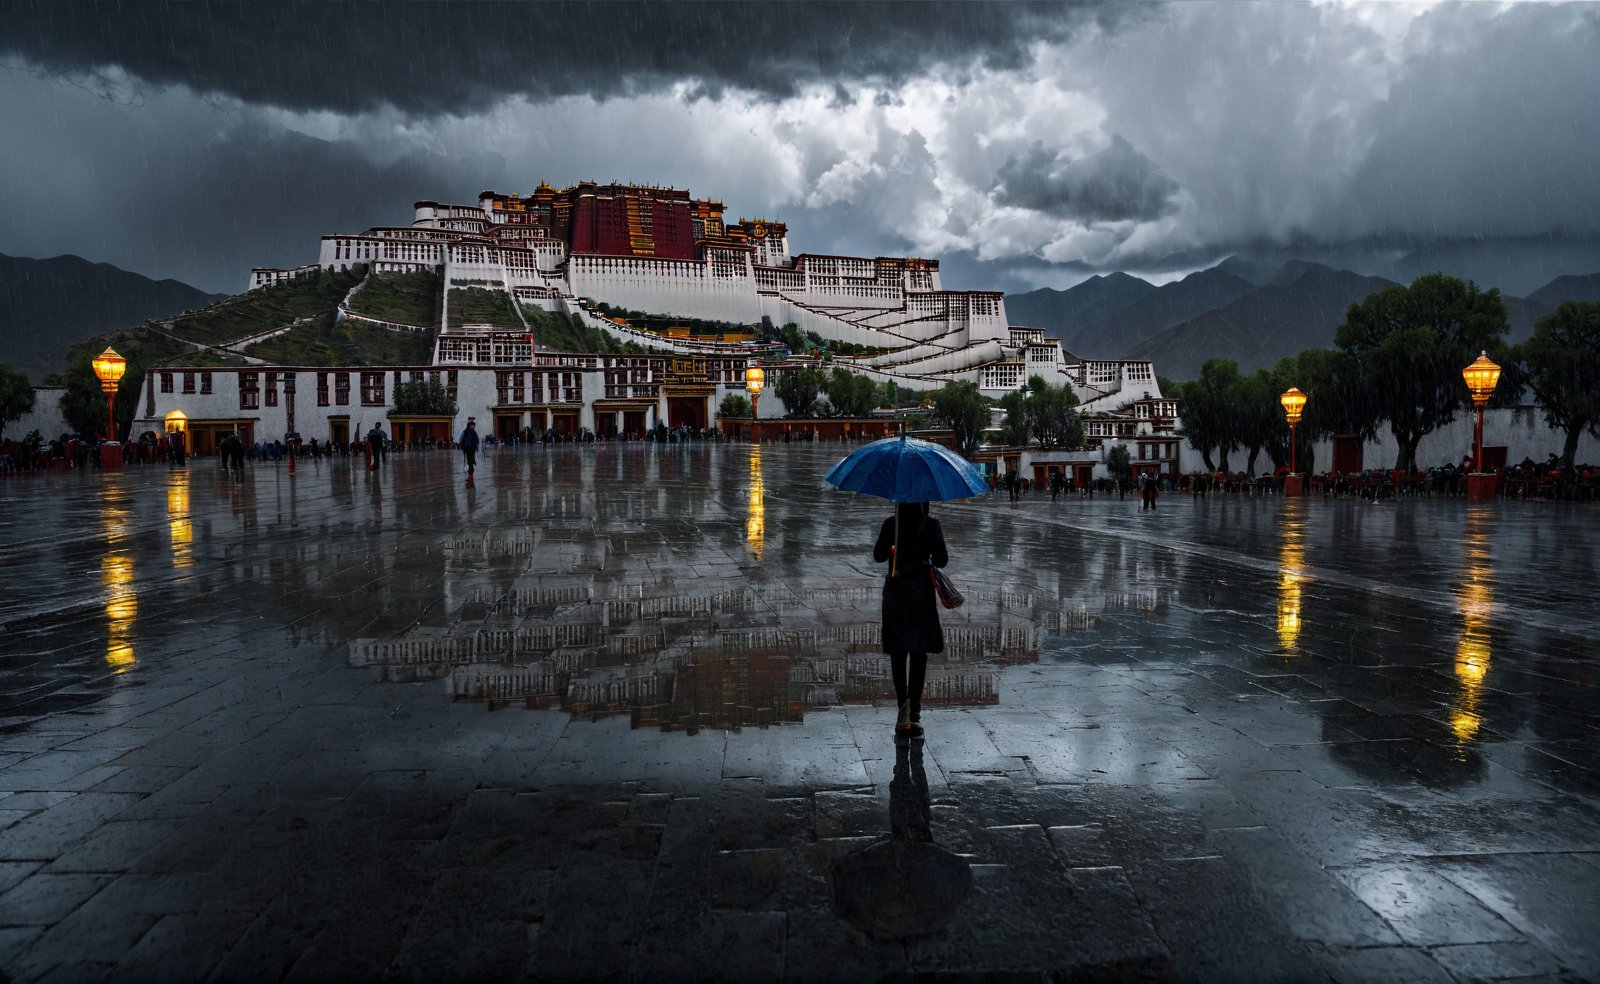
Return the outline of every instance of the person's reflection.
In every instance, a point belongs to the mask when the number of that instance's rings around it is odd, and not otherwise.
[[[893,839],[928,843],[932,843],[930,797],[923,765],[923,743],[908,743],[896,746],[896,762],[890,788],[890,807],[891,835]]]
[[[896,747],[896,762],[890,788],[891,837],[836,860],[833,873],[835,899],[842,915],[868,934],[881,938],[898,939],[928,934],[952,919],[973,886],[970,866],[965,859],[931,842],[931,808],[920,742]]]

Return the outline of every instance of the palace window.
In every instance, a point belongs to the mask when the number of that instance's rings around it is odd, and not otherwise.
[[[385,393],[384,372],[361,372],[361,401],[363,406],[382,406],[385,401]]]
[[[350,401],[350,377],[348,372],[334,373],[335,404],[341,406],[347,406]]]
[[[200,372],[200,394],[211,394],[213,390],[212,372]]]
[[[328,380],[328,373],[320,371],[317,375],[317,405],[320,407],[325,407],[330,405],[330,398]]]
[[[173,373],[169,372],[164,372],[160,374],[160,392],[169,394],[174,392],[174,382]]]
[[[259,405],[259,374],[255,372],[242,372],[238,374],[239,400],[240,409],[257,409]]]
[[[458,374],[456,370],[448,370],[446,389],[448,398],[453,401],[457,399],[458,385]]]

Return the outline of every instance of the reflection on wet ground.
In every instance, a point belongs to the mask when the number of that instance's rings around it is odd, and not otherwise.
[[[930,663],[926,745],[894,748],[888,668],[877,648],[880,569],[870,562],[870,538],[886,507],[824,488],[819,477],[847,446],[730,446],[495,451],[467,487],[449,455],[396,455],[376,473],[342,462],[260,467],[235,483],[203,461],[190,469],[47,475],[1,484],[0,625],[0,968],[14,979],[108,977],[764,976],[870,978],[896,973],[1055,970],[1089,976],[1376,980],[1600,975],[1600,841],[1594,509],[1569,504],[1174,497],[1152,515],[1131,499],[980,501],[939,505],[966,607],[944,614],[949,648]]]

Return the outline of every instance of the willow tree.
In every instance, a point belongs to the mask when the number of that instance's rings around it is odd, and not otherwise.
[[[1515,349],[1515,356],[1524,364],[1526,381],[1549,426],[1565,434],[1561,465],[1565,471],[1572,469],[1579,439],[1585,431],[1600,439],[1600,302],[1566,302],[1536,322],[1532,336]]]
[[[1507,311],[1497,288],[1482,292],[1475,284],[1437,273],[1417,278],[1410,286],[1393,285],[1351,305],[1335,336],[1336,344],[1360,365],[1360,382],[1357,407],[1368,424],[1387,423],[1398,445],[1396,469],[1414,471],[1417,445],[1426,434],[1452,421],[1467,396],[1460,371],[1483,350],[1504,353],[1502,338],[1508,330]]]
[[[976,383],[969,381],[951,382],[930,394],[929,398],[934,416],[952,431],[959,451],[970,459],[976,451],[982,434],[990,423],[990,402],[980,394]]]

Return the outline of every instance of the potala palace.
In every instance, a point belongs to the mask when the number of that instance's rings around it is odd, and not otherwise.
[[[318,421],[302,416],[297,428],[308,435],[347,433],[350,393],[359,394],[361,414],[374,421],[388,411],[388,381],[430,378],[448,382],[464,417],[492,420],[497,432],[589,429],[597,434],[641,433],[656,423],[709,427],[723,395],[743,392],[744,368],[760,357],[769,377],[817,363],[810,353],[775,352],[755,326],[792,324],[827,341],[862,347],[864,354],[834,357],[831,364],[912,390],[933,390],[960,379],[974,382],[986,396],[1000,397],[1035,375],[1075,389],[1093,437],[1141,442],[1136,457],[1164,471],[1177,469],[1176,407],[1161,395],[1149,361],[1078,361],[1040,330],[1008,325],[1001,292],[944,290],[937,259],[791,254],[786,224],[758,219],[725,220],[723,203],[669,188],[585,182],[559,190],[543,183],[527,197],[484,191],[475,205],[416,202],[412,225],[322,236],[317,263],[293,269],[254,269],[249,287],[260,289],[316,271],[365,268],[367,278],[422,271],[441,276],[444,287],[436,325],[396,325],[362,315],[358,285],[340,307],[340,317],[368,321],[396,331],[438,330],[431,365],[335,370],[304,367],[213,369],[209,395],[185,380],[182,366],[151,372],[149,419],[179,407],[193,419],[237,428],[242,409],[254,411],[249,428],[263,439],[288,429],[277,390],[317,394]],[[558,312],[651,354],[562,354],[545,347],[528,319],[535,312]],[[462,324],[448,309],[469,288],[487,289],[507,297],[522,326]],[[715,335],[649,331],[601,308],[747,327]],[[784,416],[785,409],[770,390],[759,406],[762,419]]]

